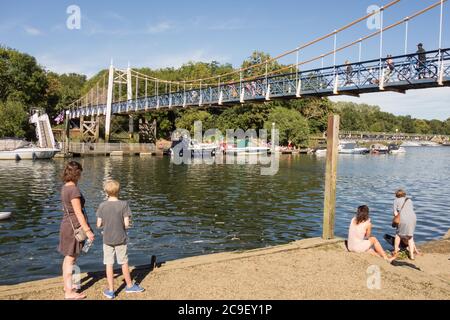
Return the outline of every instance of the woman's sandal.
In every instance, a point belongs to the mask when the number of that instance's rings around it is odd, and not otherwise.
[[[63,299],[68,300],[83,300],[87,298],[87,296],[83,294],[78,293],[76,296],[72,297],[66,297]]]

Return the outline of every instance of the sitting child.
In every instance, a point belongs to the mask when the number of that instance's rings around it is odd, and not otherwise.
[[[367,252],[380,256],[390,263],[396,258],[389,258],[386,254],[384,250],[379,242],[376,238],[371,236],[371,232],[372,226],[369,216],[369,208],[365,205],[359,207],[357,211],[356,217],[353,218],[350,225],[348,237],[348,250],[352,252],[360,253]]]
[[[104,189],[108,196],[108,200],[100,204],[97,213],[97,228],[103,227],[103,239],[104,263],[106,266],[107,279],[109,288],[102,293],[109,299],[115,299],[114,284],[114,273],[113,268],[116,256],[118,262],[122,267],[122,272],[127,286],[125,290],[126,293],[136,293],[145,291],[137,284],[132,284],[128,262],[127,249],[127,235],[126,230],[130,225],[131,210],[127,202],[118,200],[120,188],[119,182],[112,180],[105,182]]]

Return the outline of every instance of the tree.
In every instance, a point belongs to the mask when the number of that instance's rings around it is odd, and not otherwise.
[[[427,134],[431,132],[430,127],[426,121],[424,120],[420,120],[416,119],[414,122],[415,132],[418,133],[423,134]]]
[[[24,129],[27,125],[28,121],[28,115],[25,111],[26,106],[22,102],[15,100],[9,99],[5,102],[0,101],[0,137],[24,137],[25,133]]]
[[[308,121],[297,111],[293,109],[289,109],[281,107],[275,107],[270,113],[267,120],[264,125],[264,128],[270,133],[272,129],[272,124],[275,123],[276,129],[280,130],[279,131],[279,141],[281,145],[287,145],[290,140],[293,144],[299,146],[306,146],[308,142],[309,136],[309,130]]]
[[[213,120],[212,115],[208,112],[203,110],[189,109],[182,113],[181,117],[177,118],[175,122],[177,129],[184,129],[188,130],[192,135],[194,132],[194,123],[197,121],[201,121],[203,126],[203,130],[209,129],[213,127],[211,124]]]

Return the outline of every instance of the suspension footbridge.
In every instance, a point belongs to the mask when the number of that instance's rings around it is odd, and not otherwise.
[[[340,95],[358,96],[365,93],[384,92],[389,91],[404,93],[409,90],[450,86],[450,48],[442,48],[444,7],[447,0],[441,0],[425,8],[389,25],[384,24],[383,15],[386,10],[391,10],[400,0],[391,2],[383,7],[328,34],[275,57],[248,67],[227,73],[201,79],[173,81],[152,77],[131,68],[124,69],[116,68],[111,62],[108,75],[98,82],[85,96],[68,106],[66,113],[68,119],[80,119],[84,122],[87,117],[91,118],[87,125],[81,125],[94,139],[98,138],[98,121],[101,116],[105,119],[105,141],[109,140],[111,129],[111,120],[113,116],[140,114],[162,109],[210,106],[223,106],[250,103],[266,102],[277,99],[300,99],[306,97],[324,97]],[[434,9],[440,9],[438,18],[440,27],[438,31],[439,44],[435,50],[408,52],[408,28],[410,21]],[[354,41],[338,46],[338,34],[377,14],[381,19],[381,24],[379,29]],[[383,35],[390,30],[405,25],[405,49],[403,55],[393,56],[383,56],[384,48]],[[306,48],[330,38],[334,39],[334,46],[332,50],[304,60],[300,59],[301,54]],[[369,60],[362,60],[361,49],[364,42],[379,36],[379,56]],[[359,62],[341,64],[337,64],[336,53],[354,46],[359,46]],[[270,70],[274,62],[291,55],[295,56],[295,63]],[[308,64],[316,61],[322,61],[322,68],[305,69]],[[333,65],[323,66],[324,57],[333,57]],[[126,91],[126,99],[122,99],[122,86]]]

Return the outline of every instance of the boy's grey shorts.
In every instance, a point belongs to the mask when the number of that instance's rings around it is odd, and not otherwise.
[[[104,264],[107,265],[114,265],[115,260],[115,256],[116,256],[118,265],[122,265],[128,263],[127,247],[126,243],[125,245],[111,246],[104,244],[103,243],[104,259]]]

